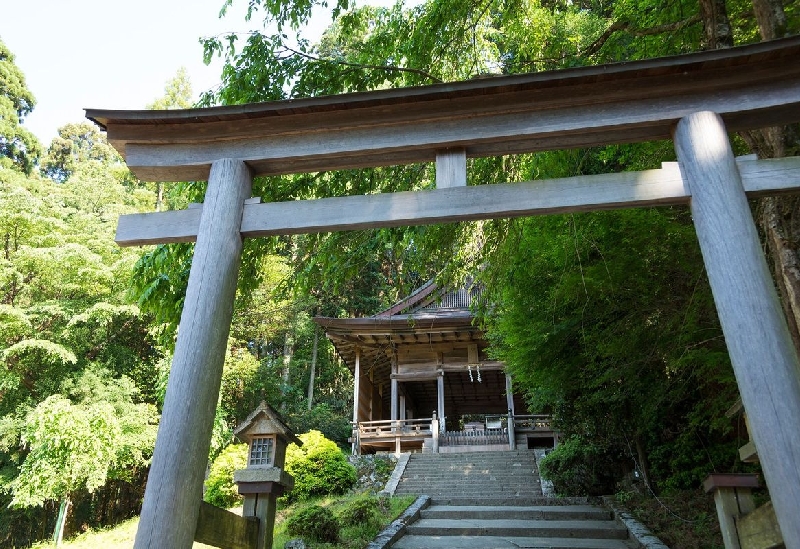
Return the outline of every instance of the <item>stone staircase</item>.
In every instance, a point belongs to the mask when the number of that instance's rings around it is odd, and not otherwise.
[[[584,498],[557,499],[542,497],[533,451],[516,451],[451,454],[412,454],[395,494],[426,494],[431,496],[431,505],[421,511],[419,520],[408,525],[403,536],[390,546],[395,549],[490,549],[499,548],[564,549],[632,549],[640,546],[629,538],[628,528],[614,520],[611,510],[588,504]]]
[[[496,499],[521,498],[531,500],[542,496],[534,453],[527,450],[503,451],[440,454],[412,454],[407,464],[396,490],[395,494],[427,494],[435,501],[457,503],[460,499],[469,504],[478,499]]]

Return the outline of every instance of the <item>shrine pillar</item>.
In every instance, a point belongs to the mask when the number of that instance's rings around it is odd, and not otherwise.
[[[690,207],[705,265],[737,383],[786,547],[792,549],[800,549],[800,523],[797,519],[800,508],[800,438],[796,435],[800,422],[800,366],[762,249],[742,182],[721,117],[713,112],[697,112],[681,119],[674,133],[675,147],[683,175],[691,194]]]
[[[445,433],[446,429],[445,401],[444,396],[444,372],[440,372],[437,378],[437,402],[440,431]]]
[[[252,174],[243,161],[224,159],[213,162],[211,167],[177,340],[152,462],[145,492],[141,517],[134,545],[135,549],[191,549],[198,521],[204,475],[207,467],[211,436],[226,352],[242,250],[241,224],[244,202],[251,194]]]
[[[361,375],[360,370],[360,348],[356,347],[355,352],[354,375],[354,393],[353,416],[352,423],[353,427],[352,436],[352,454],[356,455],[360,454],[359,431],[358,427],[359,417],[360,389],[360,379]]]

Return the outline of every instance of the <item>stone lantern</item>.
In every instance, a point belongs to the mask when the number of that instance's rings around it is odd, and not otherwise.
[[[291,443],[302,445],[301,441],[291,432],[277,412],[263,401],[234,431],[234,435],[248,444],[248,459],[246,469],[234,471],[234,481],[238,486],[239,494],[244,496],[243,517],[257,517],[259,521],[258,549],[272,549],[272,542],[277,498],[294,486],[293,477],[283,470],[287,445]]]

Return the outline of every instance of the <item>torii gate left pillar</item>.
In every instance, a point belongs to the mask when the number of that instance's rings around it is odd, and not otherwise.
[[[243,161],[224,159],[212,163],[188,284],[156,445],[146,488],[140,521],[134,545],[135,549],[191,549],[194,540],[214,418],[232,315],[242,249],[241,224],[244,202],[251,194],[252,174]]]

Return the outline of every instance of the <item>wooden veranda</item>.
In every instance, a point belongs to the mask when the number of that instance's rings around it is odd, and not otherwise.
[[[170,111],[87,110],[87,116],[108,131],[108,138],[138,178],[149,181],[209,181],[202,208],[121,217],[116,238],[120,246],[197,240],[184,307],[136,541],[135,549],[190,549],[197,526],[202,487],[231,318],[243,238],[267,235],[358,229],[668,204],[689,206],[737,381],[786,548],[800,549],[800,395],[800,367],[749,208],[748,197],[800,189],[800,163],[797,158],[736,161],[727,133],[800,122],[800,38],[794,37],[759,44],[674,57],[402,89],[259,104]],[[648,171],[496,185],[467,185],[467,158],[672,138],[679,163]],[[262,204],[250,199],[253,176],[415,163],[436,162],[436,190]]]

